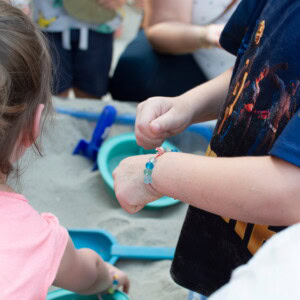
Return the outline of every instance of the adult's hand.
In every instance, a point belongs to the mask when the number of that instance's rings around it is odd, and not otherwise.
[[[114,10],[116,10],[123,6],[126,2],[126,0],[97,0],[100,5],[107,9]]]
[[[205,27],[205,31],[203,45],[202,47],[204,48],[209,47],[221,47],[219,43],[219,40],[222,32],[224,28],[224,24],[210,24],[212,25],[208,25]]]
[[[139,104],[137,110],[137,115],[135,127],[135,132],[138,145],[139,145],[146,149],[153,149],[161,145],[164,140],[181,132],[187,127],[189,126],[192,118],[192,113],[190,108],[181,98],[177,97],[172,98],[168,97],[153,97]]]

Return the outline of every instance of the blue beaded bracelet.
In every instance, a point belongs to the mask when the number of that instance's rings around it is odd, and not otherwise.
[[[152,172],[155,165],[157,161],[157,158],[162,155],[166,152],[178,152],[178,150],[176,149],[164,149],[163,147],[159,147],[157,148],[156,149],[157,153],[156,156],[150,158],[148,162],[146,163],[144,171],[144,183],[147,184],[151,184],[152,182]]]

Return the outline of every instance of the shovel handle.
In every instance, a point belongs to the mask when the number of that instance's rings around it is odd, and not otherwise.
[[[105,106],[98,120],[92,137],[91,142],[92,145],[97,147],[98,148],[106,137],[107,133],[107,129],[112,126],[116,118],[117,111],[116,110],[113,106],[109,105]]]
[[[152,260],[172,260],[174,256],[175,250],[174,248],[162,247],[144,247],[128,246],[124,246],[116,244],[112,246],[111,253],[112,256],[119,256],[120,258],[127,259],[131,259]]]

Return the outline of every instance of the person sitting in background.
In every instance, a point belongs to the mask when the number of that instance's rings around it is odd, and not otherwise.
[[[235,61],[235,57],[219,48],[219,38],[225,24],[238,4],[239,0],[198,1],[194,0],[183,1],[179,0],[147,0],[144,5],[144,15],[143,28],[138,32],[137,36],[128,46],[120,58],[110,84],[110,91],[113,98],[119,100],[140,102],[152,96],[177,96],[206,81],[219,75],[233,65]]]
[[[112,58],[113,48],[113,32],[120,26],[121,20],[120,14],[115,12],[125,3],[125,0],[102,0],[86,1],[86,3],[74,0],[70,3],[72,10],[77,9],[80,15],[83,10],[87,11],[86,15],[87,21],[84,21],[72,16],[67,12],[65,1],[59,0],[34,0],[34,19],[45,35],[48,39],[52,47],[52,59],[54,62],[56,71],[55,75],[54,94],[63,97],[68,97],[70,89],[73,89],[76,97],[81,98],[100,98],[106,94],[108,90],[108,81]],[[104,11],[100,13],[106,17],[106,21],[102,22],[90,19],[88,14],[100,10],[100,5]],[[80,9],[82,5],[86,9]],[[92,5],[89,9],[87,4]],[[106,16],[111,14],[111,18]]]

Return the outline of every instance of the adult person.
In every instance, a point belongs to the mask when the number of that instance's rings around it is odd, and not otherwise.
[[[239,2],[238,0],[217,0],[213,1],[203,0],[149,0],[145,2],[143,27],[138,33],[136,37],[127,47],[119,60],[110,84],[110,91],[114,99],[140,102],[152,96],[177,96],[202,83],[219,75],[234,64],[235,58],[224,50],[220,49],[219,38],[224,25],[228,20]]]

